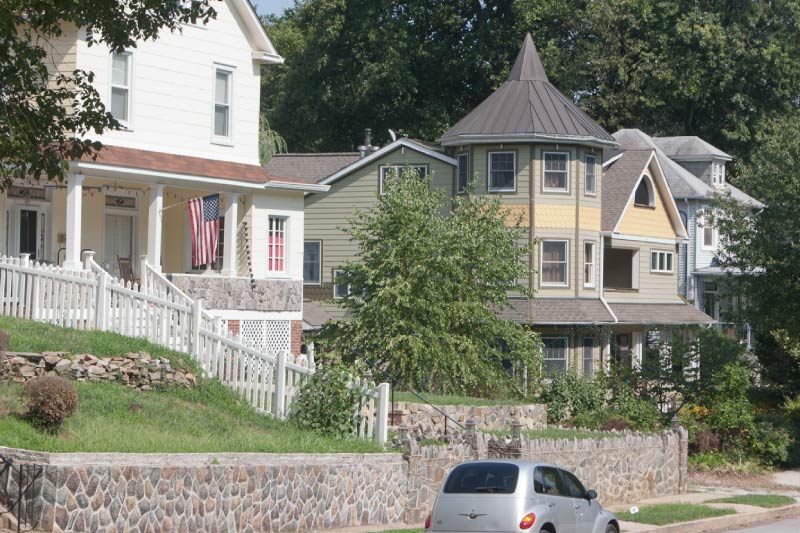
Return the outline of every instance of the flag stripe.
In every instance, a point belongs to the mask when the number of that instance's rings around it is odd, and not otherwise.
[[[192,265],[196,267],[214,263],[217,258],[217,246],[219,227],[219,194],[191,199],[188,203],[188,210],[190,218],[192,235]]]

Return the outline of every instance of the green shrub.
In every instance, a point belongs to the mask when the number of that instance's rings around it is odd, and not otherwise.
[[[550,384],[546,386],[540,397],[540,401],[548,405],[548,420],[555,423],[563,421],[568,417],[578,418],[586,416],[601,409],[605,403],[606,389],[604,383],[599,380],[591,380],[581,377],[570,371],[570,372],[557,373],[553,375]]]
[[[325,365],[317,368],[316,373],[303,384],[298,394],[293,401],[289,418],[302,428],[324,433],[330,436],[344,437],[352,434],[355,426],[355,414],[360,401],[360,392],[347,386],[351,378],[350,371],[344,365]]]
[[[63,378],[54,376],[40,376],[32,379],[25,384],[20,397],[21,403],[26,411],[26,415],[33,424],[48,430],[57,430],[67,418],[74,413],[78,405],[78,396],[74,385],[69,381]]]
[[[750,373],[746,367],[737,363],[730,363],[713,373],[712,382],[713,395],[710,399],[710,412],[706,421],[709,427],[720,437],[720,441],[723,451],[730,451],[736,448],[740,449],[747,441],[747,436],[753,428],[753,407],[748,398],[748,390],[750,386]]]
[[[608,410],[608,419],[617,418],[622,418],[630,421],[630,429],[642,431],[653,431],[659,427],[661,416],[655,404],[645,399],[637,397],[629,387],[621,386],[615,392],[614,398]]]
[[[789,447],[791,440],[790,436],[785,430],[775,427],[770,421],[758,421],[753,426],[749,436],[750,454],[761,463],[770,466],[786,462],[789,456]]]

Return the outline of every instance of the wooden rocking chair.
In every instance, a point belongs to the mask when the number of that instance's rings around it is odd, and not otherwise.
[[[127,284],[129,281],[132,285],[136,284],[140,284],[140,278],[135,276],[134,274],[130,257],[123,257],[117,256],[118,267],[121,279]]]

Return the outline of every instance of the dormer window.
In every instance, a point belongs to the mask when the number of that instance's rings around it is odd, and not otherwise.
[[[130,120],[131,69],[132,57],[130,53],[126,52],[120,53],[112,53],[111,60],[111,83],[110,110],[113,117],[124,126],[128,127]]]
[[[214,71],[214,81],[213,100],[214,104],[213,113],[213,137],[215,141],[230,142],[231,138],[232,92],[232,78],[233,74],[232,70],[219,66],[215,66]]]
[[[648,176],[643,176],[635,192],[634,199],[634,205],[641,207],[655,207],[655,203],[654,192],[652,188],[652,183]]]
[[[712,162],[712,181],[713,185],[721,187],[725,184],[725,162],[718,162],[714,161],[716,162]]]

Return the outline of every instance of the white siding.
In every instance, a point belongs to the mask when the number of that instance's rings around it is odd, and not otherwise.
[[[256,193],[252,195],[249,215],[252,222],[251,237],[252,270],[255,278],[263,278],[268,276],[267,267],[268,216],[287,217],[286,257],[288,262],[284,275],[269,274],[269,277],[279,277],[302,281],[303,270],[304,213],[303,208],[303,193],[286,191],[271,191],[267,193]]]
[[[111,145],[252,164],[258,164],[258,129],[260,94],[260,67],[252,61],[252,50],[242,29],[241,23],[226,2],[213,2],[219,16],[205,27],[186,25],[181,33],[162,32],[158,40],[141,43],[132,52],[132,111],[131,131],[112,131],[96,138],[102,142]],[[232,135],[230,145],[212,144],[213,77],[215,63],[233,68],[232,111]],[[110,53],[105,45],[86,46],[85,31],[81,31],[78,40],[77,67],[95,72],[95,85],[108,108],[110,88],[109,81]]]

